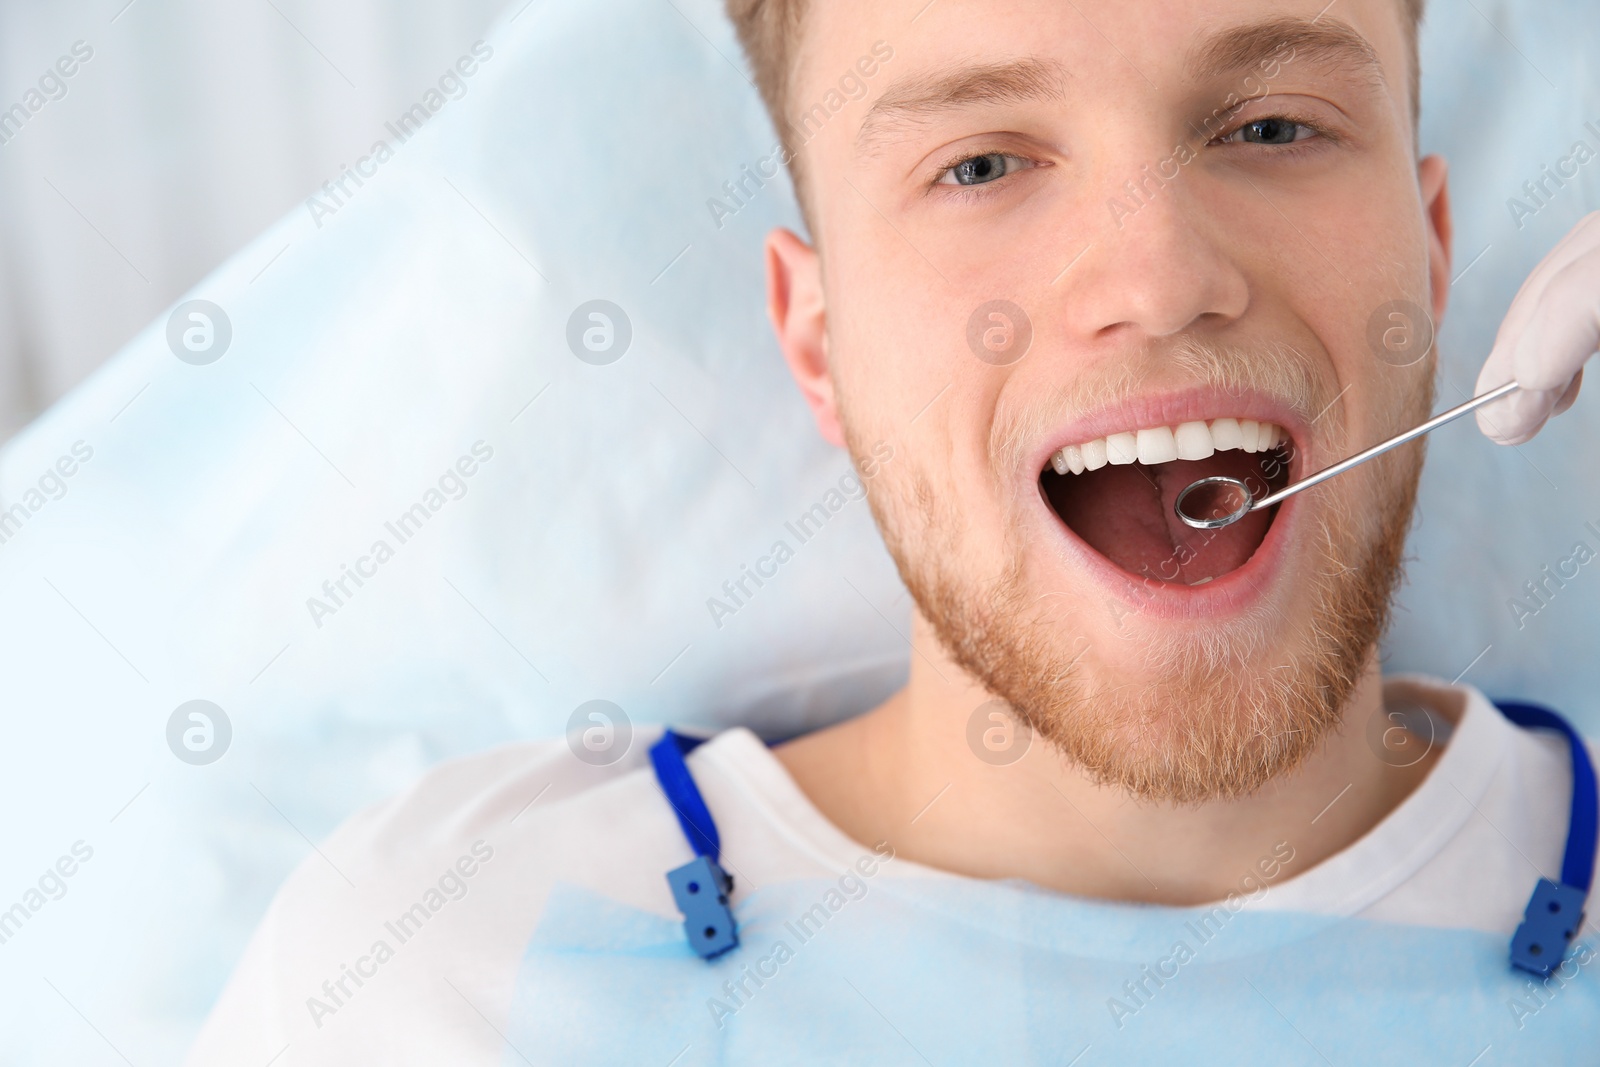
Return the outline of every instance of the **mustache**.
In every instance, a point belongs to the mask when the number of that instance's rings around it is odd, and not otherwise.
[[[1320,416],[1336,398],[1310,358],[1295,346],[1283,341],[1254,341],[1223,344],[1193,337],[1148,344],[1128,358],[1075,376],[1071,380],[1040,387],[1037,398],[1025,410],[997,422],[991,433],[991,455],[996,459],[996,475],[1014,471],[1040,438],[1065,422],[1116,407],[1150,391],[1154,382],[1168,388],[1202,387],[1240,396],[1254,392],[1283,400],[1299,421],[1307,423]]]

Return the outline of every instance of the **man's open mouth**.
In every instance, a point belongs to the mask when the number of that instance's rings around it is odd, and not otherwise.
[[[1174,500],[1184,488],[1200,478],[1222,475],[1242,480],[1258,495],[1281,488],[1288,483],[1292,451],[1291,437],[1276,424],[1226,417],[1122,432],[1059,449],[1039,477],[1042,494],[1065,525],[1082,540],[1130,575],[1180,585],[1199,585],[1243,567],[1263,542],[1278,510],[1276,506],[1251,513],[1229,527],[1199,531],[1184,524],[1174,512]]]

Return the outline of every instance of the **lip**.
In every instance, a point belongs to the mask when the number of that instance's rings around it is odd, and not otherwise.
[[[1215,389],[1195,389],[1162,395],[1146,396],[1077,419],[1052,432],[1029,458],[1026,472],[1047,526],[1054,531],[1067,562],[1088,573],[1117,597],[1155,618],[1205,620],[1241,613],[1263,599],[1285,560],[1289,543],[1297,524],[1299,496],[1281,502],[1262,542],[1242,566],[1201,586],[1189,586],[1136,577],[1115,564],[1071,530],[1046,499],[1038,482],[1050,457],[1062,447],[1132,429],[1227,417],[1245,418],[1275,423],[1289,433],[1291,448],[1289,483],[1297,481],[1302,472],[1307,424],[1283,399],[1253,392],[1232,393]]]

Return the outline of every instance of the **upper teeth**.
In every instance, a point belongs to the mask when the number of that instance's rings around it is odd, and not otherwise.
[[[1274,424],[1249,419],[1219,418],[1208,422],[1196,421],[1118,433],[1061,449],[1051,457],[1051,465],[1058,474],[1079,473],[1111,464],[1156,464],[1179,460],[1198,460],[1207,458],[1217,451],[1241,449],[1247,452],[1262,452],[1276,447],[1288,440],[1286,431]]]

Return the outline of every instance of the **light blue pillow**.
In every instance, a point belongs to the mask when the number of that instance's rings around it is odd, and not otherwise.
[[[1550,703],[1593,733],[1600,731],[1600,562],[1585,566],[1535,601],[1524,588],[1574,558],[1578,542],[1600,555],[1600,400],[1587,395],[1530,443],[1511,450],[1488,444],[1468,420],[1433,434],[1399,608],[1387,646],[1388,668],[1427,672],[1476,684],[1492,697],[1514,696]],[[1455,280],[1439,343],[1443,362],[1437,401],[1440,408],[1468,398],[1508,304],[1529,272],[1583,215],[1600,208],[1600,70],[1595,65],[1600,28],[1593,6],[1582,2],[1477,4],[1464,0],[1432,0],[1422,42],[1423,98],[1422,147],[1450,159],[1455,228]],[[1564,161],[1576,174],[1558,186],[1544,175]],[[1524,184],[1542,182],[1547,192],[1530,198]]]
[[[299,209],[216,272],[86,384],[0,453],[0,487],[12,524],[0,520],[0,655],[9,711],[0,800],[12,814],[0,863],[0,909],[21,900],[29,915],[0,947],[0,1031],[17,1063],[93,1062],[111,1044],[135,1063],[175,1061],[214,999],[278,882],[354,808],[400,789],[437,760],[515,738],[562,733],[585,701],[611,700],[633,721],[713,726],[742,722],[776,737],[866,709],[904,677],[908,603],[839,453],[820,442],[781,363],[763,313],[760,239],[772,225],[799,225],[786,177],[728,190],[775,142],[716,0],[591,0],[530,6],[498,29],[466,95],[401,139],[317,219]],[[1600,523],[1591,400],[1519,453],[1494,449],[1463,424],[1435,440],[1407,591],[1388,651],[1392,666],[1467,677],[1492,691],[1546,699],[1593,725],[1600,669],[1590,652],[1600,579],[1585,569],[1519,629],[1504,601]],[[1436,3],[1426,42],[1425,146],[1454,157],[1459,267],[1490,246],[1455,286],[1442,399],[1468,388],[1520,277],[1597,197],[1596,163],[1517,230],[1503,201],[1597,122],[1593,30],[1576,2],[1506,15],[1497,32],[1467,4]],[[221,759],[197,765],[207,723],[178,710],[195,699],[220,707],[231,734]],[[210,712],[210,754],[222,748],[221,718]]]

